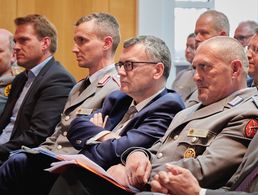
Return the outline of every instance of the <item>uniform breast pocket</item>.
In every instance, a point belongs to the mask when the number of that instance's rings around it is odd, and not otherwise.
[[[190,136],[185,137],[185,139],[179,141],[178,147],[181,152],[181,157],[186,158],[194,158],[198,156],[198,155],[202,155],[205,151],[207,147],[209,147],[212,142],[216,136],[215,132],[209,131],[206,137]]]

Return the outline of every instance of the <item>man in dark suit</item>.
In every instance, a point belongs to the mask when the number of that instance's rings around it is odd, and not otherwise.
[[[119,162],[121,154],[129,147],[149,147],[159,138],[164,134],[174,115],[183,108],[183,103],[179,95],[172,91],[165,89],[165,85],[169,74],[171,63],[169,50],[163,41],[156,37],[150,36],[138,36],[129,40],[124,43],[124,47],[118,63],[116,63],[117,70],[120,76],[120,80],[121,86],[120,91],[113,92],[105,101],[103,106],[99,113],[94,114],[92,118],[88,117],[81,117],[74,120],[71,125],[68,135],[69,140],[76,148],[81,149],[80,153],[85,155],[105,169]],[[83,175],[83,171],[79,168],[69,169],[68,173],[79,176],[74,181],[82,184],[87,183],[91,180],[87,173]],[[64,179],[60,177],[55,185],[54,194],[59,194],[58,189],[73,193],[74,183],[65,185],[58,183]],[[136,112],[126,120],[124,120],[133,107]],[[84,188],[76,185],[76,190],[84,192]],[[106,125],[103,125],[103,118],[107,118]]]
[[[227,183],[225,187],[215,190],[207,190],[200,187],[198,182],[189,170],[182,168],[177,166],[169,165],[166,172],[163,171],[156,175],[155,180],[151,181],[153,191],[162,191],[167,194],[193,195],[236,195],[253,195],[258,194],[258,169],[257,171],[258,163],[258,133],[256,133],[247,150],[242,162],[239,167],[235,173]],[[256,168],[256,175],[250,180],[249,185],[246,185],[246,188],[240,188],[241,184],[247,180],[247,177],[251,177],[250,176]],[[157,195],[161,193],[143,192],[136,195]]]
[[[48,136],[52,134],[55,127],[58,122],[66,100],[71,89],[75,83],[74,78],[64,69],[62,65],[53,58],[53,55],[56,50],[57,44],[57,40],[55,27],[43,16],[37,15],[29,15],[25,17],[15,18],[16,30],[14,37],[15,45],[14,49],[17,56],[17,63],[27,69],[14,79],[8,100],[0,120],[0,160],[5,161],[9,155],[9,152],[18,149],[23,145],[31,147],[36,147],[45,140]]]

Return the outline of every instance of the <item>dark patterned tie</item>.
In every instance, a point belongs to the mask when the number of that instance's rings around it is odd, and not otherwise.
[[[130,106],[128,110],[125,114],[122,119],[118,124],[113,130],[113,132],[115,132],[121,129],[127,121],[131,119],[137,111],[137,110],[135,106]]]
[[[253,181],[254,181],[258,174],[258,164],[246,177],[239,185],[236,189],[235,191],[246,191],[252,182]]]

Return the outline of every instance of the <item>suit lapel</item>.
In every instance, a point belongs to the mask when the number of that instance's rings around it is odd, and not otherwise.
[[[48,71],[52,65],[53,65],[55,61],[54,57],[52,57],[45,66],[41,69],[39,73],[35,78],[31,86],[26,94],[23,102],[25,102],[29,97],[33,97],[34,96],[33,94],[37,92],[38,92],[38,88],[40,87],[41,80],[43,79],[46,72],[48,72]],[[22,105],[21,106],[22,108]]]

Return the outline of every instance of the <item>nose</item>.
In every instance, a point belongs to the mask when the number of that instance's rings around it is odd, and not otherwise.
[[[196,69],[195,70],[193,77],[193,80],[196,82],[200,81],[201,79],[200,75]]]
[[[122,66],[118,68],[117,71],[120,76],[122,76],[126,75],[126,70],[125,72],[124,66]]]
[[[249,48],[248,50],[247,48],[246,53],[246,54],[248,58],[248,60],[252,59],[252,54]]]
[[[72,50],[73,53],[78,53],[79,51],[77,44],[74,44]]]
[[[16,51],[20,49],[19,43],[16,42],[14,46],[14,51]]]

